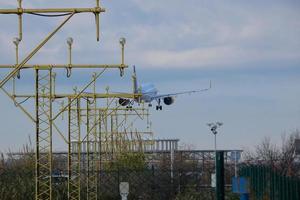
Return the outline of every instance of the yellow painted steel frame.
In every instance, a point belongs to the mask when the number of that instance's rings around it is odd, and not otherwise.
[[[98,120],[98,113],[96,109],[97,105],[96,99],[94,98],[92,99],[87,99],[87,199],[90,200],[97,200],[98,194],[98,169],[100,158],[99,146],[99,142],[98,140],[99,138],[97,128],[99,127],[97,126]]]
[[[52,200],[52,97],[52,68],[45,70],[40,70],[36,69],[36,132],[36,200]],[[39,97],[44,95],[49,97]]]
[[[68,180],[68,199],[71,200],[80,200],[81,196],[81,138],[80,129],[81,125],[80,120],[81,122],[80,115],[80,99],[76,99],[75,101],[71,101],[71,99],[69,99],[68,120],[69,137],[68,138],[68,175],[69,173]]]
[[[101,140],[101,144],[102,160],[111,162],[117,158],[120,153],[124,152],[128,152],[139,149],[139,151],[143,151],[145,145],[142,139],[146,135],[150,136],[153,139],[152,131],[147,131],[143,132],[139,131],[128,131],[129,127],[134,123],[136,119],[147,120],[147,124],[149,124],[149,111],[143,107],[141,108],[125,109],[118,106],[110,108],[97,108],[99,112],[100,123],[99,125],[101,130],[100,134]],[[112,112],[107,113],[108,109]]]
[[[14,77],[27,62],[43,47],[58,31],[71,19],[74,14],[73,12],[72,14],[65,19],[59,26],[44,39],[35,49],[31,51],[31,52],[20,64],[16,65],[12,71],[7,75],[6,76],[1,82],[0,80],[0,88],[4,86],[10,79]],[[1,9],[0,12],[1,14]]]
[[[0,88],[16,103],[15,88],[12,95],[5,91],[3,87],[10,79],[15,77],[21,69],[28,68],[34,68],[36,81],[35,86],[35,95],[34,95],[36,106],[36,118],[35,121],[27,111],[20,105],[19,106],[36,124],[36,191],[35,200],[52,200],[52,126],[57,129],[53,121],[61,114],[59,113],[53,117],[52,114],[52,102],[54,99],[54,86],[52,82],[52,68],[65,68],[65,65],[49,65],[31,66],[26,64],[74,15],[78,13],[87,12],[95,14],[96,20],[96,27],[97,39],[99,42],[99,17],[101,12],[105,12],[105,9],[100,7],[99,0],[96,0],[96,8],[63,8],[41,9],[23,9],[21,4],[22,0],[18,0],[20,6],[15,9],[0,9],[0,14],[14,14],[18,15],[19,23],[19,41],[22,41],[22,14],[31,14],[44,15],[48,13],[57,13],[61,15],[70,15],[36,47],[20,63],[17,61],[16,65],[9,66],[5,65],[0,66],[0,68],[12,68],[13,70],[0,81]],[[79,141],[77,147],[71,145],[73,139],[80,141],[80,117],[79,113],[70,113],[69,142],[69,200],[74,195],[76,200],[80,198],[80,176],[78,179],[78,172],[80,173],[80,143]],[[88,98],[88,112],[87,116],[93,116],[88,118],[92,120],[88,122],[87,127],[88,137],[87,141],[94,143],[91,148],[88,146],[89,153],[88,158],[88,184],[87,199],[97,199],[97,167],[100,154],[96,153],[99,149],[97,146],[97,137],[96,110],[89,109],[89,107],[96,108],[96,98],[91,103]],[[127,65],[124,64],[124,45],[122,45],[122,65],[76,65],[72,64],[72,68],[119,68],[122,76]],[[69,101],[69,105],[64,108],[61,112],[73,106],[79,106],[79,99],[80,93]],[[77,193],[73,190],[73,186],[78,188]],[[72,108],[68,110],[72,112]],[[73,152],[75,152],[73,158]],[[98,76],[102,74],[101,72]]]

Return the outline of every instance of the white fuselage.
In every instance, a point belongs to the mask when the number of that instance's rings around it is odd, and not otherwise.
[[[153,101],[157,95],[158,91],[155,87],[154,84],[150,83],[146,83],[148,84],[142,84],[140,88],[140,90],[142,94],[141,100],[145,101],[143,102],[149,103]]]

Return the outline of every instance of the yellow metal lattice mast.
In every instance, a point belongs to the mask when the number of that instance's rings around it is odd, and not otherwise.
[[[80,129],[81,125],[80,112],[80,100],[79,98],[72,102],[70,98],[69,99],[69,104],[68,117],[69,119],[68,126],[69,131],[68,146],[68,196],[69,200],[79,200],[81,195],[81,138]]]
[[[35,200],[52,200],[53,196],[52,195],[52,130],[53,122],[57,117],[52,118],[52,96],[53,98],[52,89],[54,88],[52,84],[52,66],[48,67],[35,67],[35,96],[34,94],[35,101],[36,119],[33,119],[31,115],[23,107],[19,105],[22,111],[34,121],[36,125],[36,189]],[[17,76],[19,76],[20,70],[25,67],[26,63],[62,28],[72,17],[75,14],[85,12],[94,13],[96,18],[96,29],[97,39],[99,42],[99,19],[100,13],[106,10],[100,7],[99,0],[96,0],[96,4],[95,8],[64,8],[42,9],[26,9],[22,8],[22,0],[18,0],[19,7],[15,9],[0,9],[0,14],[14,14],[18,15],[19,23],[19,38],[16,39],[19,43],[22,39],[22,18],[23,14],[32,14],[42,16],[46,16],[52,13],[62,16],[65,15],[70,15],[36,47],[21,62],[17,62],[15,66],[10,66],[13,70],[4,77],[0,82],[0,89],[16,103],[15,97],[5,90],[3,87],[8,81]],[[13,93],[15,96],[15,83],[13,83]],[[2,66],[2,68],[9,68],[8,66]]]
[[[36,69],[36,100],[35,98],[36,106],[36,200],[52,199],[52,68],[49,69],[44,69],[42,70]]]
[[[69,16],[20,62],[18,62],[18,49],[16,49],[16,65],[0,65],[0,68],[7,68],[13,70],[0,81],[0,87],[32,121],[36,123],[36,200],[53,200],[52,189],[52,127],[56,129],[68,145],[69,152],[68,159],[69,163],[68,192],[68,199],[80,199],[81,181],[80,183],[81,162],[80,113],[80,100],[83,96],[88,99],[87,106],[87,117],[88,121],[87,126],[87,140],[89,144],[87,145],[88,155],[88,184],[87,199],[97,199],[98,192],[97,189],[97,171],[100,167],[99,162],[101,140],[100,129],[97,132],[97,125],[96,98],[108,98],[109,96],[94,93],[92,97],[83,93],[89,84],[80,92],[74,95],[55,95],[55,84],[52,83],[53,74],[51,69],[68,69],[69,73],[72,69],[81,68],[92,68],[96,69],[101,68],[119,68],[122,76],[124,69],[128,67],[124,64],[124,52],[125,38],[121,38],[120,42],[122,49],[122,55],[121,64],[115,65],[97,65],[92,64],[88,65],[80,65],[71,63],[71,53],[69,59],[69,65],[61,64],[27,65],[27,63],[55,34],[76,14],[86,12],[95,14],[96,20],[96,29],[97,39],[99,42],[99,17],[100,13],[106,11],[100,5],[99,0],[96,0],[96,8],[62,8],[40,9],[23,9],[20,0],[18,9],[0,9],[0,14],[15,14],[19,16],[19,37],[16,41],[20,42],[22,39],[22,18],[23,14],[31,14],[43,16],[48,16],[52,14],[62,16],[67,15]],[[20,95],[15,93],[15,80],[13,84],[13,95],[6,91],[3,87],[9,80],[18,76],[21,70],[30,68],[34,68],[36,77],[35,94],[31,95]],[[63,134],[57,127],[54,122],[62,112],[69,110],[69,135],[68,140],[64,138]],[[17,102],[16,98],[35,98],[36,108],[36,119]],[[63,108],[59,113],[53,115],[52,102],[58,98],[68,98],[68,105]],[[101,72],[95,78],[94,82],[103,73]],[[110,95],[115,98],[121,95]],[[107,110],[104,118],[107,120]],[[130,98],[136,94],[126,96]],[[106,124],[106,133],[107,131],[107,122]]]
[[[95,98],[87,99],[87,160],[88,158],[87,163],[88,164],[87,169],[87,199],[90,200],[97,200],[98,192],[98,167],[100,159],[99,160],[100,154],[100,152],[98,152],[99,148],[99,143],[98,138],[99,140],[98,131],[97,131],[99,120],[98,121],[97,103],[97,99],[94,97]],[[95,95],[96,91],[96,81],[95,76],[97,75],[93,75],[93,79],[94,83],[93,88],[93,92]]]

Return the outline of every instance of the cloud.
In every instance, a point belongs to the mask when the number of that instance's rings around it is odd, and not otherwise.
[[[237,46],[218,46],[216,47],[212,47],[195,49],[180,51],[156,50],[151,50],[141,53],[135,52],[140,55],[136,58],[134,53],[130,55],[130,60],[132,61],[135,59],[137,63],[141,65],[143,64],[150,67],[158,67],[156,68],[164,67],[171,68],[169,67],[182,68],[232,68],[249,67],[249,64],[262,62],[263,63],[267,62],[271,60],[274,62],[277,61],[287,61],[294,60],[299,61],[299,56],[298,52],[286,52],[278,50],[257,51],[252,49],[244,49]]]
[[[132,1],[144,12],[151,13],[159,18],[154,24],[141,24],[131,29],[136,39],[135,47],[140,46],[138,59],[140,63],[148,66],[155,67],[209,67],[213,66],[225,68],[228,67],[246,67],[253,62],[265,62],[274,63],[290,61],[300,62],[300,39],[298,36],[300,33],[299,23],[300,15],[298,12],[299,4],[294,4],[290,1],[285,3],[280,2],[264,3],[256,1],[249,3],[222,3],[214,1],[194,1],[189,4],[178,1],[172,1],[172,9],[166,8],[163,3],[159,2],[149,1],[145,3],[139,0]]]
[[[93,15],[83,14],[76,16],[43,48],[43,52],[35,56],[35,62],[44,61],[44,57],[64,63],[66,54],[64,44],[67,37],[72,36],[75,40],[74,46],[75,60],[86,62],[99,62],[99,56],[102,62],[119,61],[119,53],[118,38],[125,35],[127,39],[126,53],[128,64],[138,64],[145,67],[185,67],[202,68],[215,66],[224,68],[233,67],[248,67],[250,62],[265,62],[274,63],[290,61],[300,63],[300,15],[298,11],[299,5],[291,1],[283,2],[277,1],[270,3],[256,1],[235,3],[214,1],[175,1],[167,0],[162,2],[152,1],[131,0],[124,2],[103,2],[104,6],[108,8],[101,18],[101,43],[95,43],[95,28]],[[26,16],[24,26],[24,45],[26,53],[33,48],[32,44],[36,44],[62,20],[47,20],[35,17]],[[70,2],[63,2],[56,0],[50,2],[45,0],[33,1],[27,0],[27,6],[34,7],[63,7],[70,6]],[[11,34],[12,30],[17,28],[16,23],[12,24],[0,19],[0,24],[4,27],[0,36]],[[72,2],[72,6],[94,6],[94,1],[83,2],[79,0]],[[3,38],[0,45],[5,48],[12,48]],[[1,6],[6,6],[6,3],[0,3]],[[3,53],[0,58],[5,57]]]

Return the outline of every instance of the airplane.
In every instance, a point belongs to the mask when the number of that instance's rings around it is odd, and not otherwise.
[[[119,98],[119,103],[121,106],[125,106],[130,109],[134,103],[135,102],[140,104],[141,102],[148,103],[148,107],[152,107],[152,102],[155,101],[157,102],[156,110],[162,110],[161,100],[162,101],[163,101],[165,105],[170,105],[174,103],[175,99],[178,95],[186,94],[190,94],[200,92],[208,91],[211,87],[211,80],[209,88],[198,90],[185,91],[176,93],[162,94],[158,94],[158,92],[157,87],[156,89],[153,83],[140,84],[142,85],[138,87],[137,76],[135,66],[133,66],[133,73],[132,77],[133,83],[133,93],[136,94],[140,94],[141,96],[132,100],[129,99]]]

